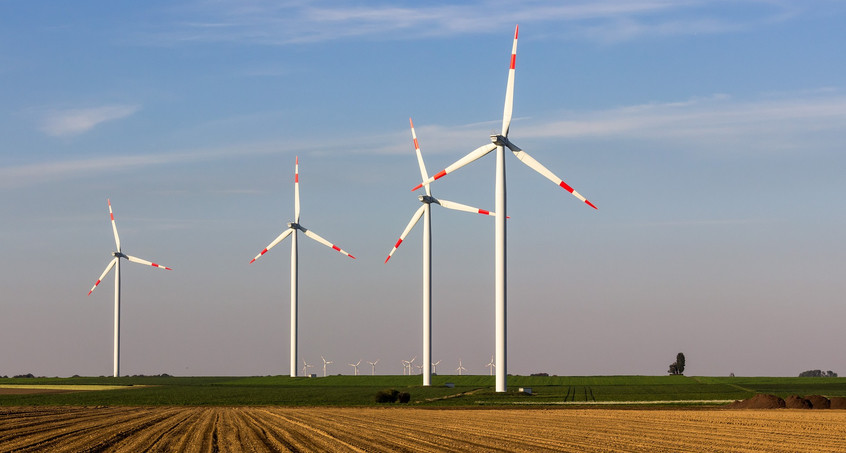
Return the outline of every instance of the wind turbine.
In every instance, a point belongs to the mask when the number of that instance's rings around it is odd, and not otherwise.
[[[120,327],[120,259],[123,258],[133,262],[167,270],[172,270],[172,269],[155,263],[122,253],[120,241],[110,201],[110,199],[107,199],[112,227],[117,251],[111,253],[113,258],[91,289],[88,294],[90,296],[95,289],[112,269],[115,268],[115,289],[114,296],[115,300],[114,319],[114,354],[113,377],[119,377],[119,349]]]
[[[409,364],[410,363],[406,360],[401,360],[403,367],[403,375],[406,375]]]
[[[330,364],[335,363],[332,361],[327,361],[322,355],[321,358],[323,361],[323,376],[326,377],[327,375],[327,365]]]
[[[431,273],[432,268],[431,259],[432,254],[431,243],[431,215],[430,206],[434,203],[448,209],[495,216],[495,213],[451,201],[434,198],[431,193],[428,183],[425,188],[426,194],[418,197],[422,205],[415,213],[386,259],[386,264],[422,216],[424,218],[423,245],[423,375],[423,386],[430,386],[432,371],[428,364],[431,364],[432,328],[431,316],[432,312],[431,301],[431,290],[432,286]],[[409,120],[416,154],[421,175],[423,180],[428,180],[428,176],[422,156],[412,119]]]
[[[374,376],[375,376],[375,365],[378,363],[379,359],[378,359],[374,362],[372,362],[368,361],[368,362],[371,366],[371,375]]]
[[[598,208],[557,176],[509,140],[508,135],[512,117],[516,54],[519,25],[515,30],[508,76],[501,133],[490,135],[491,143],[479,147],[430,178],[424,178],[423,182],[412,190],[416,190],[478,159],[496,149],[495,209],[498,214],[495,223],[495,300],[496,322],[496,392],[506,392],[507,365],[506,350],[506,243],[506,197],[505,148],[510,149],[519,160],[557,185],[566,190],[583,202],[595,209]]]
[[[348,365],[353,367],[354,369],[354,375],[357,376],[359,375],[359,370],[358,368],[361,362],[361,360],[354,364],[353,363],[349,363]]]
[[[436,369],[437,365],[442,361],[440,360],[436,362],[433,362],[432,365],[432,375],[437,374]]]
[[[494,357],[492,354],[491,359],[491,361],[485,366],[489,368],[490,374],[492,377],[493,373],[493,369],[497,367],[496,366],[494,362]]]
[[[307,370],[309,368],[313,367],[313,365],[309,364],[308,365],[304,358],[303,361],[303,365],[304,363],[303,370],[303,376],[308,376],[309,374]],[[296,377],[294,374],[292,377]]]
[[[291,306],[290,377],[296,377],[297,352],[297,340],[298,278],[297,230],[303,232],[306,236],[343,254],[355,259],[352,255],[299,224],[300,212],[300,205],[298,171],[298,156],[295,165],[295,221],[287,223],[287,229],[274,240],[254,258],[250,262],[254,262],[287,237],[291,236]]]
[[[459,359],[459,366],[456,370],[458,371],[458,375],[461,376],[463,371],[466,371],[466,368],[463,367],[461,359]]]

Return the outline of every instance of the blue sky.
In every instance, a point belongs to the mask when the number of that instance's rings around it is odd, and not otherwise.
[[[0,0],[0,374],[95,375],[111,373],[112,278],[86,297],[114,247],[105,200],[111,197],[124,251],[175,268],[170,273],[128,264],[122,267],[122,372],[126,374],[287,374],[289,243],[283,243],[255,264],[246,264],[293,218],[293,159],[300,157],[302,224],[359,257],[354,261],[300,237],[300,356],[315,364],[322,354],[337,364],[330,372],[352,373],[349,362],[380,359],[377,372],[400,374],[400,360],[421,355],[420,230],[415,230],[387,266],[383,260],[419,203],[409,189],[420,181],[407,121],[412,115],[429,172],[434,173],[483,143],[499,127],[514,25],[520,23],[512,140],[600,207],[596,212],[507,155],[509,234],[509,373],[662,374],[679,350],[686,354],[689,375],[793,375],[815,367],[846,373],[841,322],[846,316],[844,271],[846,95],[842,49],[846,1],[481,1],[456,3],[291,1],[77,2]],[[460,357],[470,373],[483,373],[494,349],[493,224],[489,218],[434,209],[434,359],[453,370]],[[493,160],[490,155],[433,184],[434,196],[493,210]]]

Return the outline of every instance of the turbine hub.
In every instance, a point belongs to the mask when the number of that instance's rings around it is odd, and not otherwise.
[[[119,251],[117,251],[112,253],[113,256],[119,258],[127,258],[127,256],[121,252]]]
[[[434,203],[438,204],[438,201],[433,197],[426,195],[421,195],[417,198],[423,203],[429,204]]]
[[[498,146],[507,146],[508,142],[507,138],[499,134],[492,134],[490,137],[493,144],[494,144]]]
[[[289,228],[294,229],[302,230],[302,227],[297,223],[293,222],[289,222],[287,225]]]

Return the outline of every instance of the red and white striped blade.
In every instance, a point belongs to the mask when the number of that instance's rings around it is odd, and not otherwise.
[[[152,262],[139,258],[132,256],[127,255],[127,259],[131,262],[147,265],[154,267],[159,268],[166,270],[172,270],[171,268]]]
[[[298,169],[298,157],[297,155],[295,166],[295,223],[299,223],[300,213],[300,199],[299,192]]]
[[[110,215],[111,223],[113,230],[116,245],[116,249],[118,252],[121,251],[120,239],[118,234],[114,217],[111,204],[109,199],[107,199]]]
[[[422,181],[425,181],[429,179],[422,156],[412,119],[409,118],[413,140],[414,145],[419,166],[421,174]],[[431,195],[430,189],[428,183],[426,186],[426,191],[427,195]]]
[[[501,135],[507,137],[509,131],[513,108],[513,99],[515,75],[516,55],[519,25],[515,29],[512,51],[510,61],[510,65],[507,84],[504,109],[502,131]]]
[[[523,150],[513,151],[516,157],[525,164],[559,186],[566,190],[585,203],[595,209],[599,209],[597,207],[574,189],[529,155]]]
[[[343,250],[336,245],[331,243],[315,233],[307,229],[303,228],[302,229],[305,235],[343,254],[348,256],[353,259],[355,259],[355,257],[349,253]]]
[[[424,204],[418,209],[412,217],[410,221],[400,236],[400,237],[390,252],[388,256],[385,261],[386,264],[393,254],[398,248],[416,224],[420,219],[425,211],[426,205]]]
[[[496,215],[495,213],[486,210],[473,207],[455,202],[450,201],[441,199],[438,199],[438,203],[445,208],[455,210],[468,212],[475,213],[492,216]]]
[[[118,258],[116,257],[108,264],[104,271],[93,286],[92,287],[88,294],[89,296],[101,282],[109,272],[115,265],[117,262]]]
[[[264,249],[250,261],[250,265],[266,253],[272,248],[283,240],[295,230],[288,228],[275,239]]]
[[[489,143],[478,148],[472,151],[468,154],[435,175],[429,178],[411,190],[414,191],[425,185],[427,185],[436,180],[482,157],[497,148],[494,143]]]

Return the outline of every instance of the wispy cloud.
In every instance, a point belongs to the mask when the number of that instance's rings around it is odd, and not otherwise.
[[[550,26],[546,34],[605,42],[627,40],[645,36],[665,36],[720,33],[743,30],[794,17],[798,8],[794,3],[779,1],[742,0],[735,2],[708,2],[692,0],[613,0],[564,2],[540,0],[509,1],[501,0],[479,0],[454,4],[422,4],[414,6],[399,6],[391,2],[380,4],[331,1],[295,1],[281,2],[218,0],[199,0],[189,6],[170,10],[170,25],[158,28],[150,39],[160,44],[195,42],[235,42],[280,45],[348,39],[354,37],[368,39],[409,39],[438,36],[443,37],[465,34],[484,34],[512,27],[516,23]]]
[[[108,105],[99,107],[77,109],[53,110],[46,113],[42,121],[41,130],[52,136],[64,137],[82,134],[105,122],[111,121],[127,117],[141,110],[139,105]]]
[[[596,111],[555,113],[548,119],[514,118],[511,137],[521,146],[552,140],[565,144],[574,140],[618,141],[629,146],[636,140],[658,149],[708,152],[717,155],[723,153],[764,155],[771,153],[829,151],[846,139],[846,97],[835,88],[788,95],[771,95],[751,100],[736,100],[724,94],[676,102],[643,104]],[[183,151],[171,150],[162,153],[90,158],[0,167],[0,188],[12,188],[83,176],[168,164],[184,164],[280,153],[283,148],[316,154],[337,153],[339,149],[364,155],[408,154],[411,148],[409,131],[405,130],[387,131],[364,131],[362,137],[351,140],[357,144],[355,149],[349,149],[350,137],[305,137],[293,142],[288,139],[260,143],[237,143],[218,147]],[[499,127],[499,118],[491,121],[464,125],[415,124],[421,145],[427,155],[466,152],[486,142],[489,132]]]

